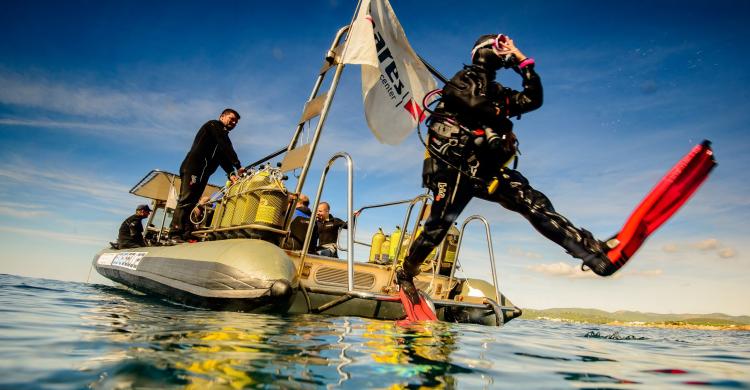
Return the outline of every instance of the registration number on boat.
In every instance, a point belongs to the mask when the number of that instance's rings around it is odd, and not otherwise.
[[[106,253],[101,255],[97,260],[97,264],[102,265],[109,265],[128,269],[135,270],[142,259],[149,252],[122,252],[120,253]]]

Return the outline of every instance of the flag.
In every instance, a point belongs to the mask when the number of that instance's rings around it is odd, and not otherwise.
[[[396,145],[403,141],[423,118],[422,107],[422,100],[427,93],[436,88],[436,83],[425,66],[410,46],[403,30],[388,0],[362,0],[361,6],[349,32],[342,62],[349,64],[360,64],[362,75],[362,89],[366,120],[375,137],[382,143]]]

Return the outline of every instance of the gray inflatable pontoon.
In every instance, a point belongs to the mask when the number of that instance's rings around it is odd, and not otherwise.
[[[120,250],[103,250],[94,257],[93,266],[101,275],[141,292],[158,295],[174,302],[202,308],[260,312],[286,312],[292,303],[293,291],[297,286],[295,266],[289,256],[277,246],[262,240],[242,239],[189,243],[171,246],[149,247]]]

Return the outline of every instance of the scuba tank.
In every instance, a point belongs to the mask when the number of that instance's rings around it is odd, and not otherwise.
[[[385,236],[385,239],[382,244],[380,248],[380,254],[379,261],[376,261],[380,264],[387,264],[391,261],[389,254],[391,243],[390,236]]]
[[[403,243],[400,251],[398,256],[399,262],[403,262],[410,248],[411,240],[411,235],[408,233],[403,233],[404,238],[403,239]]]
[[[257,210],[252,221],[253,224],[257,224],[279,229],[283,227],[284,214],[288,204],[288,197],[286,189],[271,185],[257,190],[253,195],[258,195],[257,202]]]
[[[243,181],[237,181],[230,186],[224,198],[223,205],[223,214],[220,222],[219,227],[228,227],[232,225],[232,221],[236,210],[237,196],[242,185]]]
[[[396,256],[396,251],[398,244],[398,243],[401,238],[402,233],[399,226],[396,226],[396,228],[390,236],[391,237],[390,241],[391,245],[389,246],[388,255],[390,259],[394,259]]]
[[[380,251],[382,245],[385,240],[385,235],[380,227],[377,232],[373,236],[371,242],[371,247],[368,262],[373,263],[377,263],[380,257]]]
[[[440,274],[445,275],[449,275],[454,263],[456,260],[456,253],[458,246],[458,239],[460,232],[454,223],[449,229],[444,242],[443,251],[441,254],[441,265]]]
[[[260,187],[272,184],[271,171],[267,168],[257,172],[256,174],[244,180],[243,185],[238,195],[239,198],[236,205],[235,214],[232,219],[232,225],[237,226],[252,223],[255,218],[259,203],[259,194],[256,193]]]
[[[283,182],[283,177],[279,169],[268,169],[269,175],[261,181],[258,182],[259,185],[266,183],[263,187],[253,189],[250,195],[249,208],[254,207],[256,211],[252,211],[248,215],[250,223],[257,224],[279,229],[283,228],[285,213],[288,207],[289,201],[287,190]]]

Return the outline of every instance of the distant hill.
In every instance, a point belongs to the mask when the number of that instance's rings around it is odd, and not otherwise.
[[[720,313],[702,314],[668,314],[646,313],[631,311],[622,311],[610,312],[594,309],[570,308],[561,308],[537,310],[525,308],[521,317],[525,319],[551,319],[599,324],[616,323],[639,323],[659,325],[685,325],[726,327],[750,325],[750,316],[732,316]]]

